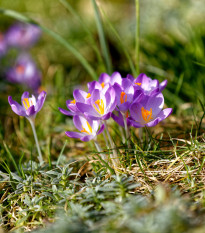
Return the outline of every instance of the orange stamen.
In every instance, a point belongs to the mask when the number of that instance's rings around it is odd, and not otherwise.
[[[104,103],[102,99],[99,100],[99,99],[95,101],[95,104],[93,104],[94,107],[97,112],[102,115],[104,114]],[[96,109],[98,108],[94,105],[96,104],[97,105],[99,109]]]
[[[70,102],[71,104],[75,104],[76,103],[75,99]]]
[[[142,83],[135,83],[136,85],[141,86]]]
[[[81,132],[84,132],[90,135],[92,132],[92,128],[88,122],[89,121],[86,121],[88,128],[90,132],[88,132],[85,128],[85,126],[84,128],[82,124],[82,129]]]
[[[126,115],[125,115],[127,119],[129,117],[129,113],[130,112],[126,111]]]
[[[105,86],[104,82],[101,83],[102,88],[106,87]]]
[[[86,97],[87,98],[91,97],[91,94],[89,92]]]
[[[152,108],[150,108],[150,111],[149,111],[145,109],[144,108],[143,106],[141,109],[142,116],[144,121],[147,122],[149,122],[152,118],[153,120],[152,115]]]
[[[121,104],[127,101],[127,94],[126,96],[125,92],[121,92],[120,100]],[[125,95],[125,99],[124,97]]]

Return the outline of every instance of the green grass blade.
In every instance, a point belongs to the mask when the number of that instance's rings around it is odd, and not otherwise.
[[[97,80],[98,77],[95,71],[92,67],[87,61],[71,44],[58,34],[55,32],[39,24],[35,21],[34,20],[19,13],[12,10],[9,10],[0,8],[0,14],[2,14],[16,19],[22,22],[28,23],[32,23],[38,25],[42,30],[43,31],[49,35],[57,41],[73,54],[80,62],[91,76],[93,80]]]
[[[112,32],[115,36],[119,42],[119,44],[125,55],[129,64],[131,71],[135,78],[136,76],[137,78],[137,72],[136,72],[134,64],[130,55],[128,52],[128,50],[125,45],[124,45],[122,40],[119,34],[114,27],[107,16],[105,12],[101,9],[101,11],[103,14],[103,15],[107,22],[106,22],[110,28]]]
[[[139,54],[140,50],[140,40],[139,42],[140,38],[140,11],[139,0],[135,0],[136,10],[136,71],[138,75],[140,71],[139,70],[140,58]]]
[[[21,174],[15,160],[9,149],[4,141],[3,140],[3,144],[6,151],[14,166],[19,175],[20,177],[21,175]]]
[[[71,5],[68,1],[64,0],[59,0],[59,1],[72,15],[72,16],[76,18],[80,25],[82,25],[82,27],[87,34],[89,38],[90,44],[95,52],[97,57],[98,61],[99,64],[104,65],[104,63],[98,47],[95,39],[94,38],[92,33],[85,23],[84,21]]]
[[[112,72],[112,65],[110,55],[106,41],[104,31],[100,14],[98,7],[95,0],[92,0],[92,2],[94,10],[96,21],[97,28],[100,42],[102,53],[105,60],[107,71],[110,75]]]
[[[58,166],[62,156],[65,148],[68,142],[68,140],[66,140],[63,146],[59,155],[59,157],[57,161],[56,166]]]
[[[22,167],[22,160],[24,157],[24,153],[22,153],[22,157],[21,155],[19,162],[19,166],[23,179],[25,179],[25,175],[24,171]]]

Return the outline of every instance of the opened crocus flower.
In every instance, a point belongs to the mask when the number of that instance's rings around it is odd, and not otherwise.
[[[76,104],[77,102],[84,103],[90,103],[90,98],[91,94],[86,92],[82,90],[76,89],[75,91],[74,89],[73,95],[74,99],[72,100],[68,100],[66,101],[66,105],[69,110],[70,111],[60,108],[59,106],[59,110],[62,114],[70,116],[79,115],[83,115],[83,113],[77,108]]]
[[[97,119],[105,120],[109,119],[111,116],[112,111],[115,109],[116,105],[116,98],[115,91],[113,87],[111,87],[105,92],[105,94],[103,90],[95,89],[90,95],[90,103],[81,103],[77,102],[76,105],[79,110],[87,117],[94,120],[99,120]]]
[[[164,98],[162,93],[157,93],[154,95],[150,96],[144,95],[144,96],[138,103],[137,101],[132,104],[130,108],[130,113],[131,117],[129,119],[130,122],[133,127],[140,128],[145,126],[150,127],[152,127],[156,125],[161,121],[168,117],[172,112],[172,108],[167,108],[163,110],[162,111],[164,104]]]
[[[29,97],[29,92],[24,92],[21,98],[22,105],[13,100],[11,96],[8,97],[8,101],[12,109],[17,115],[26,117],[29,121],[31,125],[38,152],[39,156],[38,157],[40,163],[43,163],[43,160],[36,132],[35,127],[35,119],[36,115],[41,109],[44,103],[46,96],[46,92],[44,91],[42,91],[39,95],[37,99],[37,101],[34,95],[31,96],[33,97]]]
[[[28,48],[29,48],[35,44],[38,40],[41,34],[41,29],[37,26],[33,24],[29,24],[17,23],[9,28],[8,32],[6,33],[6,37],[8,45],[12,47],[15,47],[23,49]]]
[[[83,141],[89,141],[96,138],[96,136],[103,132],[104,128],[104,125],[101,126],[99,130],[99,121],[88,119],[87,120],[84,116],[80,116],[76,115],[73,118],[73,122],[75,126],[80,132],[73,132],[67,131],[66,134],[69,137],[74,138],[78,138]]]
[[[28,87],[35,91],[40,87],[41,81],[41,74],[39,70],[37,69],[36,65],[29,55],[24,53],[18,56],[15,62],[15,63],[14,67],[10,68],[7,72],[6,74],[7,78],[8,81],[21,84],[25,84]]]
[[[155,79],[153,80],[150,78],[145,75],[147,74],[141,73],[135,80],[134,77],[130,75],[127,76],[128,79],[132,82],[135,89],[136,90],[143,90],[143,92],[147,95],[153,94],[154,90],[156,92],[160,92],[165,88],[167,84],[167,80],[162,81],[164,82],[159,83],[159,81]]]
[[[46,97],[46,93],[47,92],[43,91],[39,94],[37,100],[33,94],[30,98],[29,96],[29,92],[24,92],[21,98],[21,101],[22,105],[13,100],[11,96],[8,97],[8,101],[12,109],[17,115],[26,117],[26,118],[30,119],[34,119],[36,115],[41,109],[44,103]]]

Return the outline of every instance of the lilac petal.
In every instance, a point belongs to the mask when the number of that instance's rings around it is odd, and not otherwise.
[[[111,75],[110,80],[111,85],[114,85],[114,83],[117,83],[121,85],[122,81],[122,78],[119,72],[115,72]]]
[[[102,120],[108,120],[111,116],[111,112],[108,113],[101,117]]]
[[[91,104],[94,104],[96,100],[97,100],[101,99],[100,92],[100,90],[98,89],[94,89],[96,90],[93,90],[91,97]]]
[[[66,131],[65,133],[68,137],[75,138],[80,138],[84,136],[84,134],[79,132]]]
[[[157,95],[152,96],[149,98],[145,107],[145,109],[149,111],[151,108],[152,110],[153,119],[154,118],[159,114],[163,107],[164,103],[164,98],[162,93],[158,93]]]
[[[161,92],[167,85],[168,81],[166,80],[165,80],[161,82],[159,86],[159,91]]]
[[[35,115],[37,112],[36,113],[35,108],[33,104],[31,107],[30,107],[26,110],[26,114],[28,117],[31,116]]]
[[[120,102],[120,98],[122,90],[121,86],[117,83],[116,82],[113,86],[114,89],[116,94],[117,103],[119,106]]]
[[[74,112],[71,112],[67,110],[63,109],[59,107],[60,108],[58,108],[61,113],[65,115],[72,116],[76,115],[75,114]]]
[[[73,122],[76,128],[80,131],[82,130],[82,125],[84,125],[82,121],[83,121],[82,117],[81,117],[77,115],[76,114],[73,118]]]
[[[99,116],[96,111],[95,111],[91,105],[83,103],[76,103],[76,105],[80,112],[85,113],[83,114],[87,113],[89,115],[98,117]]]
[[[86,142],[91,140],[96,136],[92,135],[87,135],[82,137],[81,136],[80,140]]]
[[[136,102],[134,103],[130,106],[130,114],[133,119],[134,120],[138,122],[142,122],[142,115],[141,111],[142,105],[140,103]]]
[[[121,104],[118,106],[120,111],[124,112],[128,110],[131,104],[130,102],[123,102],[125,103]]]
[[[133,99],[133,103],[136,102],[138,102],[142,100],[145,96],[142,90],[137,90],[134,92]]]
[[[134,81],[134,77],[131,75],[129,74],[125,77],[128,79],[132,82]]]
[[[141,128],[145,126],[141,124],[140,123],[130,119],[128,119],[129,124],[134,127],[137,128]]]
[[[161,121],[168,117],[172,112],[173,111],[172,108],[167,108],[163,110],[158,114],[157,118],[150,122],[146,124],[146,126],[151,127],[155,126]]]
[[[109,111],[111,112],[115,109],[117,102],[116,95],[115,91],[113,87],[111,87],[106,91],[110,94],[111,100],[110,104],[111,104],[109,107]]]
[[[77,101],[75,102],[83,102],[84,103],[86,98],[88,94],[87,92],[77,89],[73,91],[73,95],[75,100]]]
[[[104,73],[102,73],[99,78],[99,83],[110,83],[110,76],[108,74]]]
[[[123,78],[122,80],[122,84],[121,85],[123,90],[129,89],[132,88],[130,89],[134,91],[134,89],[131,81],[128,79]],[[125,92],[130,92],[128,90]]]
[[[97,135],[101,134],[104,130],[105,127],[103,123],[102,125],[96,135]]]
[[[35,111],[38,112],[40,111],[44,103],[47,93],[44,91],[42,91],[39,95],[37,99],[37,101],[35,107]]]
[[[122,115],[117,116],[113,113],[112,112],[111,116],[115,122],[117,122],[120,126],[124,127],[124,123]],[[119,114],[121,114],[120,111]]]
[[[20,104],[13,100],[11,96],[9,96],[8,99],[8,101],[13,111],[18,115],[22,116],[26,116],[26,114],[25,110]]]
[[[29,98],[29,91],[28,93],[27,91],[23,93],[21,97],[21,102],[23,106],[23,102],[25,98]]]

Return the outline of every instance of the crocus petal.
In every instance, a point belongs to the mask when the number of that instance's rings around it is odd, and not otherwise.
[[[165,109],[160,112],[155,120],[151,121],[150,122],[146,124],[146,126],[151,127],[155,126],[161,121],[168,117],[172,112],[172,108],[167,108]]]
[[[98,132],[97,131],[97,135],[101,134],[104,130],[105,127],[103,123],[103,126],[102,124]]]
[[[99,78],[99,83],[110,83],[110,76],[108,74],[104,73],[102,73]]]
[[[77,101],[75,102],[83,102],[84,104],[87,94],[88,96],[88,93],[84,91],[77,89],[73,91],[73,95],[75,100]]]
[[[164,98],[162,93],[158,93],[157,95],[152,96],[149,98],[145,107],[145,109],[149,110],[152,109],[152,113],[154,119],[159,113],[162,109],[164,105]]]
[[[166,80],[165,80],[161,82],[159,86],[159,91],[161,92],[167,85],[168,81]]]
[[[23,93],[21,97],[21,102],[23,106],[23,102],[25,98],[29,98],[29,91],[28,93],[27,91]]]
[[[72,116],[76,115],[75,114],[75,113],[61,108],[60,107],[58,108],[61,113],[65,115]]]
[[[120,111],[124,112],[128,110],[131,104],[130,102],[124,102],[124,103],[118,106]]]
[[[73,118],[73,122],[76,128],[80,131],[82,130],[82,125],[85,125],[86,123],[86,119],[84,117],[77,115],[76,114]]]
[[[75,138],[81,138],[85,135],[82,133],[78,132],[66,131],[65,133],[68,137]]]
[[[36,113],[35,108],[33,104],[31,107],[30,107],[26,110],[26,114],[28,117],[31,116],[35,115],[37,112]]]
[[[117,122],[120,126],[124,127],[124,123],[122,114],[119,112],[118,114],[120,115],[118,116],[113,113],[112,112],[111,116],[115,122]]]
[[[80,111],[85,114],[86,113],[90,115],[98,117],[99,115],[93,108],[91,105],[83,103],[76,103],[76,105],[79,110]]]
[[[131,125],[136,128],[141,128],[145,126],[141,124],[140,123],[130,119],[128,119],[130,125]]]
[[[8,101],[13,111],[18,115],[22,116],[26,116],[26,114],[25,110],[20,104],[13,100],[11,96],[9,96],[8,99]]]
[[[37,99],[37,101],[35,107],[36,112],[39,112],[41,109],[44,103],[47,93],[44,91],[42,91],[39,95]]]
[[[111,112],[108,113],[101,117],[102,120],[108,120],[111,116]]]
[[[121,85],[122,81],[122,78],[119,72],[115,72],[111,75],[110,80],[111,85],[114,85],[114,83],[117,83]]]
[[[96,136],[92,135],[87,135],[82,137],[81,136],[80,140],[86,142],[91,140]]]

